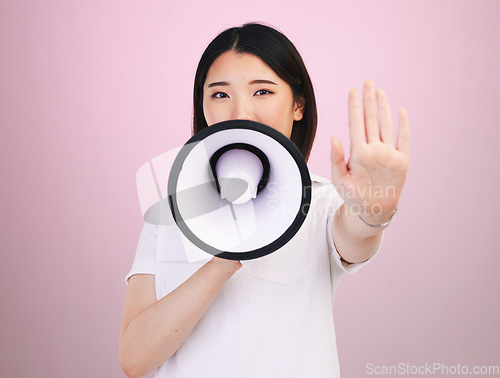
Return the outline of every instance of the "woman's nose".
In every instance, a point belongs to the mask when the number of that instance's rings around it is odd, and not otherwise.
[[[233,110],[232,119],[249,120],[255,121],[254,113],[251,107],[251,106],[252,105],[245,101],[239,101],[235,102]]]

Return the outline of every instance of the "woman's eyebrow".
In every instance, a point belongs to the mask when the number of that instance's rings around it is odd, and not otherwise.
[[[216,86],[228,86],[229,84],[229,83],[224,81],[220,81],[218,82],[214,82],[208,85],[208,89],[209,88]]]
[[[263,84],[278,85],[278,84],[270,80],[262,79],[257,79],[250,82],[249,85],[259,84]],[[219,82],[214,82],[209,84],[208,87],[209,88],[217,86],[229,86],[230,84],[229,82],[223,81],[217,81]]]
[[[278,84],[274,82],[269,80],[259,79],[258,80],[254,80],[248,84],[251,84],[249,85],[258,84],[265,84],[278,85]]]

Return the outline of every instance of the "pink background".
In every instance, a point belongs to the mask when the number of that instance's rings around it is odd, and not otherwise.
[[[382,253],[360,272],[342,279],[336,295],[335,316],[341,369],[344,377],[363,377],[366,364],[387,365],[401,362],[418,365],[427,363],[500,365],[500,260],[497,229],[499,222],[499,67],[500,3],[496,1],[329,1],[317,2],[256,0],[235,5],[231,2],[99,1],[0,1],[0,47],[1,235],[2,271],[0,275],[0,377],[122,377],[117,356],[117,343],[125,285],[123,280],[132,263],[142,221],[135,185],[135,172],[143,162],[186,141],[190,134],[192,83],[197,62],[208,41],[225,28],[253,20],[268,22],[281,30],[297,45],[309,70],[318,97],[319,129],[309,166],[313,172],[329,178],[329,136],[336,135],[347,145],[347,92],[369,78],[387,91],[394,118],[400,106],[407,108],[412,128],[411,168],[397,217],[386,234]]]

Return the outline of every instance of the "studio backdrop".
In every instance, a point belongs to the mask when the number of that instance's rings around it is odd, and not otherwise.
[[[386,91],[395,121],[400,107],[407,109],[411,130],[410,170],[397,215],[385,234],[382,249],[373,261],[357,273],[342,278],[335,294],[334,314],[341,373],[346,377],[362,377],[402,363],[406,370],[428,365],[452,368],[458,365],[481,368],[500,365],[500,317],[497,232],[500,184],[498,172],[500,130],[497,117],[500,94],[498,39],[500,3],[493,1],[263,1],[219,2],[193,1],[0,1],[0,95],[1,243],[2,271],[0,275],[0,377],[123,377],[118,361],[118,338],[125,288],[124,278],[131,266],[144,219],[136,188],[136,171],[147,161],[186,142],[192,134],[192,86],[197,63],[206,45],[223,29],[250,21],[266,22],[284,32],[297,47],[309,71],[315,89],[319,115],[318,131],[308,166],[313,173],[330,179],[330,136],[337,136],[348,147],[347,92],[369,78]]]

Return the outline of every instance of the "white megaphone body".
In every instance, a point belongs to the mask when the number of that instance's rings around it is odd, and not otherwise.
[[[198,257],[210,255],[233,260],[248,260],[264,256],[282,247],[295,235],[305,220],[311,200],[311,181],[306,164],[300,152],[292,142],[281,133],[263,124],[244,120],[232,120],[213,125],[198,132],[182,147],[163,156],[164,164],[153,164],[155,174],[149,174],[150,165],[145,165],[138,171],[137,180],[141,206],[146,222],[162,225],[175,224],[182,235],[189,261],[196,260],[192,250],[199,250]],[[157,177],[156,191],[145,183],[152,177]],[[168,170],[168,184],[166,188],[157,182],[166,175]]]

